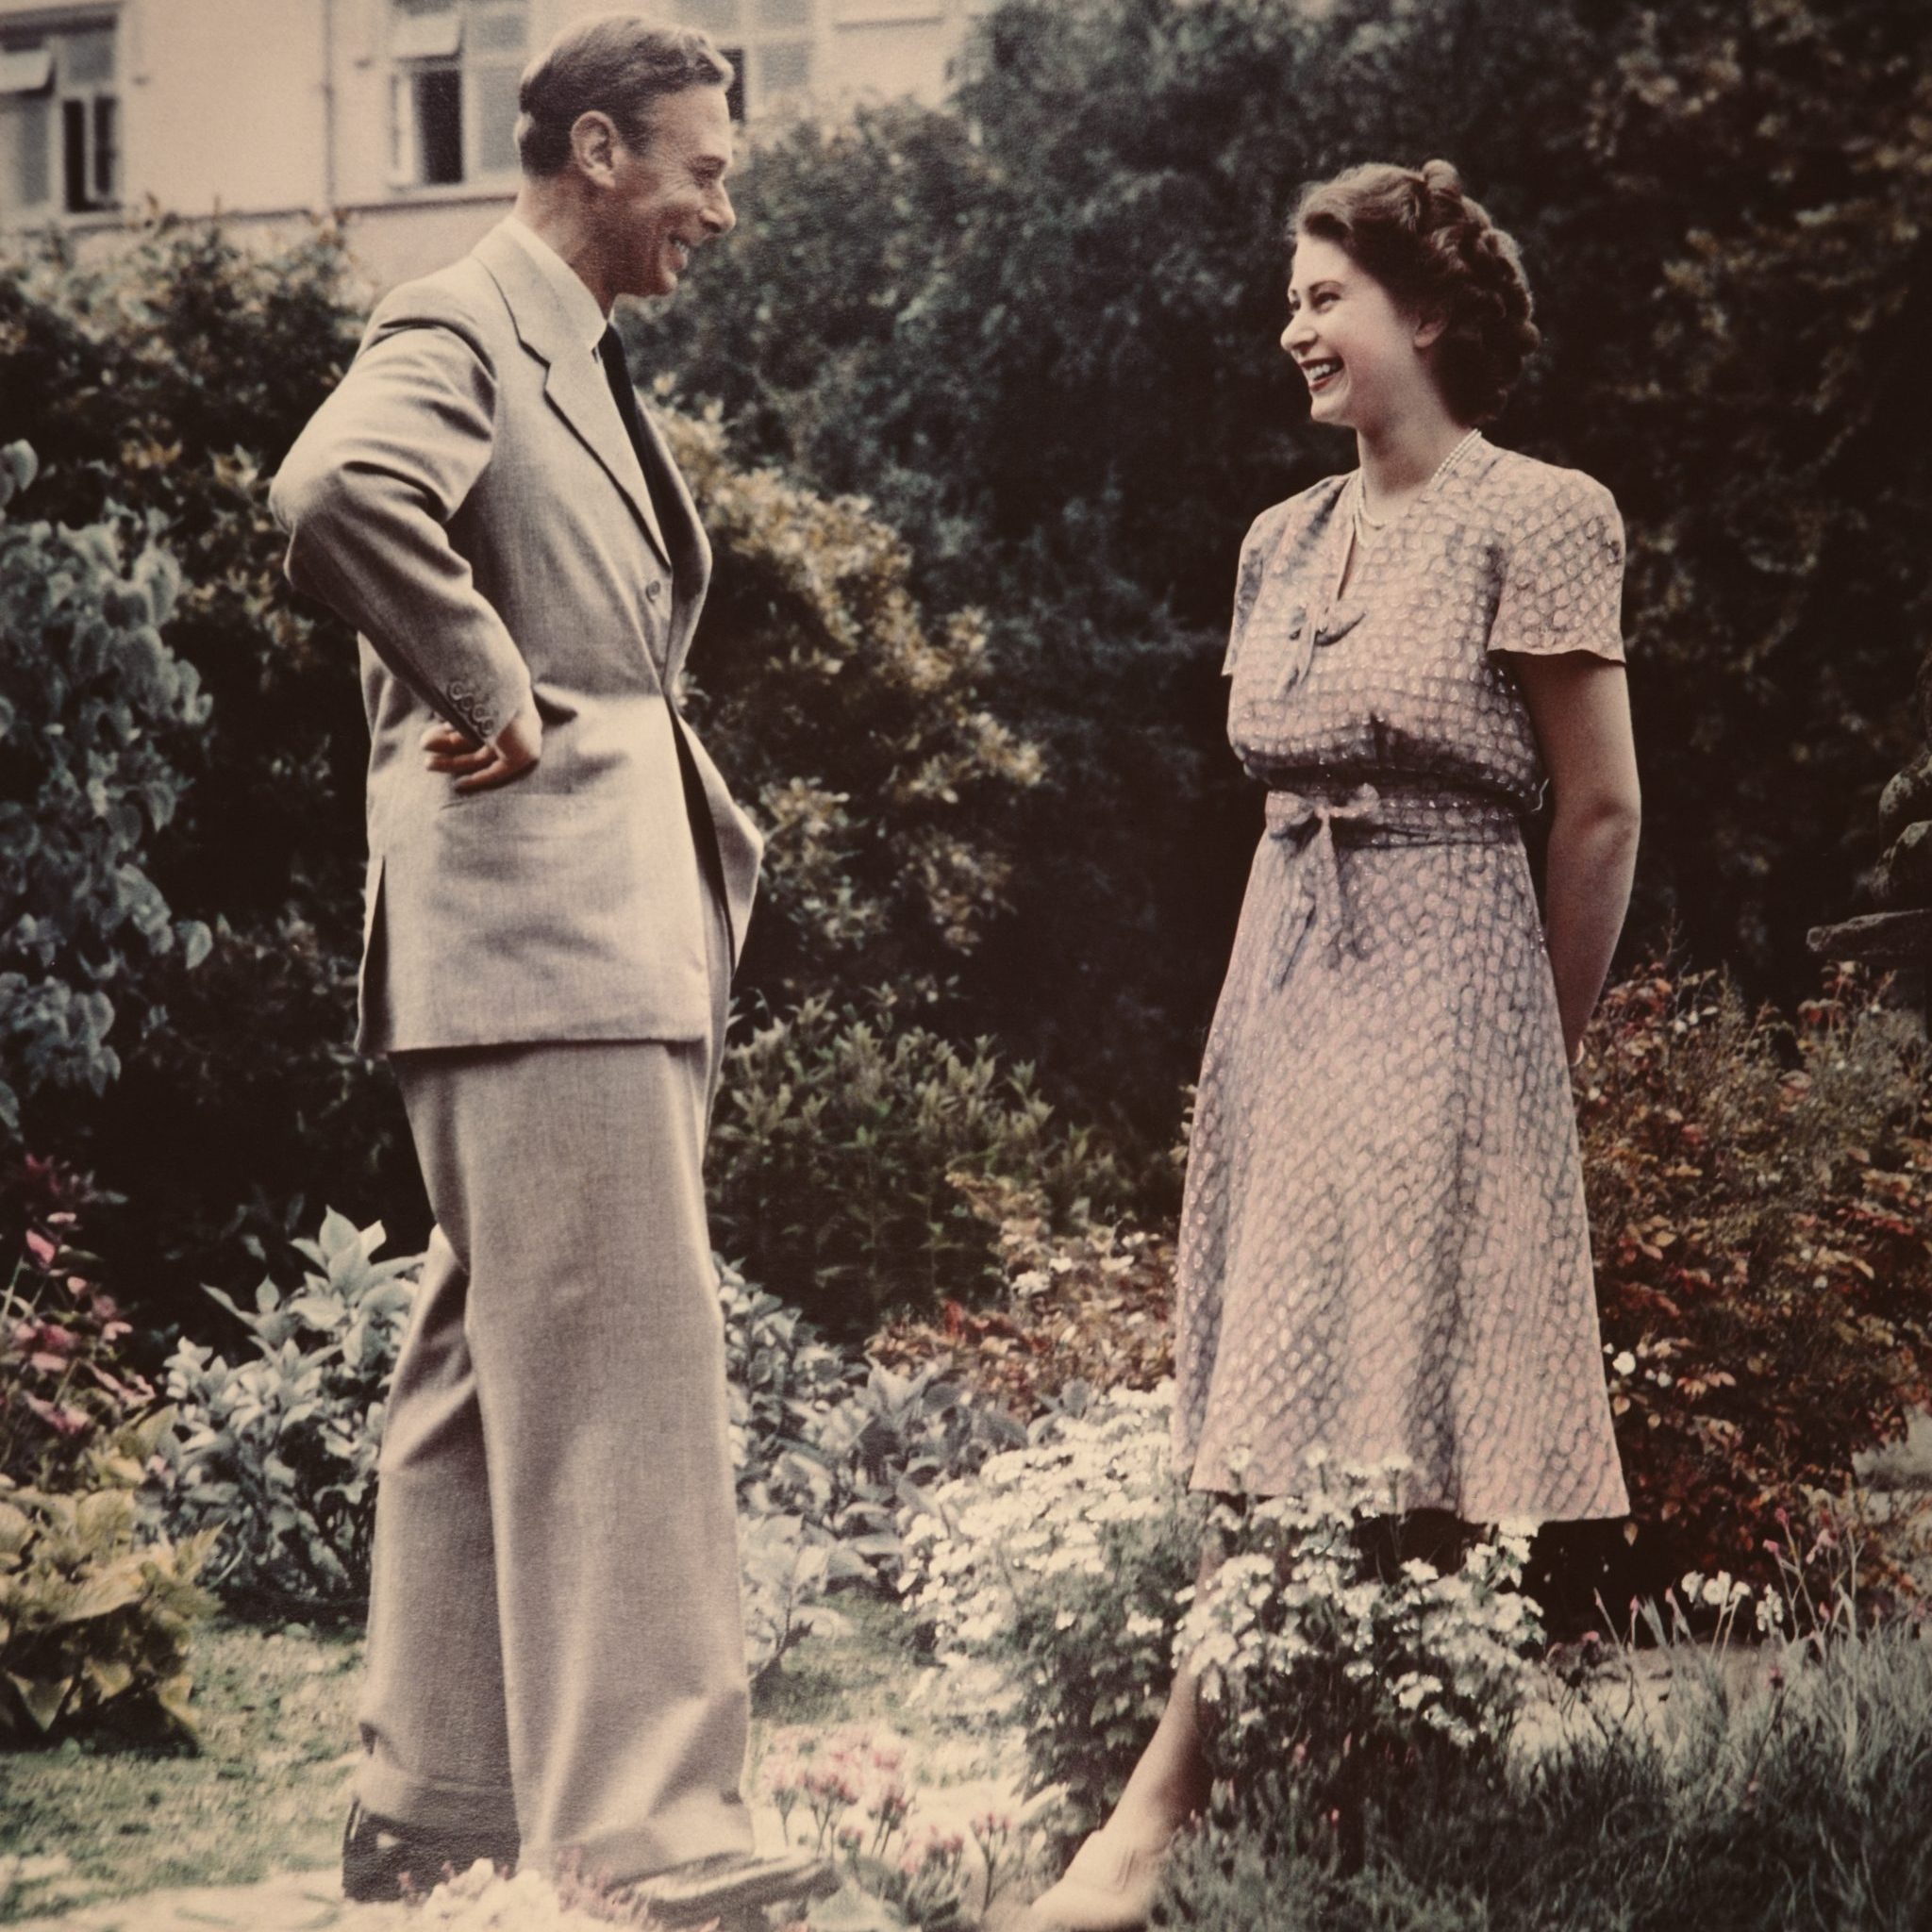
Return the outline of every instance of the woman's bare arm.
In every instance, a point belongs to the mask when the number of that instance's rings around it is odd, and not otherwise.
[[[1573,1065],[1580,1056],[1583,1032],[1602,989],[1627,909],[1639,840],[1641,799],[1624,666],[1580,650],[1548,657],[1510,653],[1551,780],[1555,812],[1548,842],[1545,927],[1566,1050]]]

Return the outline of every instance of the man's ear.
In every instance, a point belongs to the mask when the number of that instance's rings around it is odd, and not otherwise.
[[[591,109],[580,114],[573,125],[570,137],[573,158],[579,173],[600,185],[608,185],[614,178],[618,149],[622,144],[618,130],[609,116],[601,110]]]

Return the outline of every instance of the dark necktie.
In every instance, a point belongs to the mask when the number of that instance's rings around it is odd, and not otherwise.
[[[629,376],[621,339],[613,326],[608,326],[600,340],[597,352],[622,419],[648,482],[651,466],[648,443],[634,388]]]

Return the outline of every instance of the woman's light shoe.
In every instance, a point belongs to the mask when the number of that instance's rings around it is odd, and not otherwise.
[[[1167,1844],[1133,1844],[1104,1829],[1089,1837],[1078,1849],[1060,1880],[1032,1905],[1031,1924],[1057,1932],[1139,1932],[1147,1923],[1167,1853]]]

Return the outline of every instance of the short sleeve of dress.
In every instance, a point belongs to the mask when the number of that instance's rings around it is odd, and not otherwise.
[[[1488,650],[1545,656],[1583,650],[1621,664],[1625,656],[1620,620],[1624,547],[1623,522],[1609,491],[1575,471],[1551,470],[1529,490],[1507,531],[1500,591],[1488,640]]]
[[[1258,598],[1268,562],[1277,547],[1290,505],[1275,505],[1257,517],[1244,539],[1240,560],[1228,643],[1222,667],[1224,676],[1233,676],[1247,626]]]

